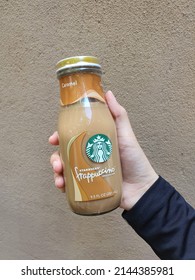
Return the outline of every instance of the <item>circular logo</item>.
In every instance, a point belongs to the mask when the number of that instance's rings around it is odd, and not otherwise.
[[[86,153],[89,159],[93,161],[93,162],[100,163],[107,161],[110,157],[112,153],[112,144],[110,140],[106,135],[102,134],[97,134],[93,136],[87,141],[86,148]]]

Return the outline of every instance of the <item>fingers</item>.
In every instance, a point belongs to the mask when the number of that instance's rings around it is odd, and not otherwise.
[[[53,136],[52,134],[49,138],[49,143],[53,145],[59,145],[59,136],[57,131],[56,130],[53,134]]]
[[[51,157],[50,159],[50,163],[51,163],[53,169],[54,175],[55,186],[63,192],[65,192],[65,183],[63,173],[63,166],[58,152],[54,152]]]

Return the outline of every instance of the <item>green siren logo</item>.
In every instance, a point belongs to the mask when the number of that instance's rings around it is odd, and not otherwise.
[[[89,139],[86,145],[86,153],[89,159],[93,161],[94,162],[101,163],[107,161],[110,157],[112,153],[112,144],[110,140],[106,135],[102,134],[96,134]]]

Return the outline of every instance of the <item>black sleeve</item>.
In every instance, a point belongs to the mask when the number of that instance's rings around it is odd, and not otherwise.
[[[140,199],[131,210],[122,212],[122,216],[143,239],[151,246],[153,250],[160,259],[181,259],[191,259],[195,260],[195,211],[173,187],[165,180],[160,176],[152,186]]]

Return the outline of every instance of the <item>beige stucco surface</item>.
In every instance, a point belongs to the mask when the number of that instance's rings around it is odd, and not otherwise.
[[[53,1],[8,0],[10,1],[0,1],[0,125],[1,132],[0,143],[0,259],[158,259],[150,248],[121,218],[122,209],[118,209],[106,215],[95,217],[84,217],[73,214],[69,209],[64,194],[58,192],[54,186],[52,170],[49,163],[50,154],[56,149],[48,145],[48,138],[56,128],[58,112],[59,90],[55,72],[55,63],[65,57],[77,55],[95,55],[100,59],[104,72],[104,89],[112,89],[121,104],[127,109],[134,131],[141,145],[158,173],[162,175],[178,189],[193,207],[195,207],[195,86],[195,0],[190,0],[147,0],[107,0]]]

